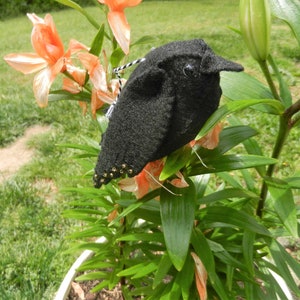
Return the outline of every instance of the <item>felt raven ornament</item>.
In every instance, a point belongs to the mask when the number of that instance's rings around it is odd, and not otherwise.
[[[206,121],[218,107],[222,92],[220,86],[220,71],[243,71],[242,66],[214,54],[211,48],[201,39],[185,41],[177,41],[164,45],[149,52],[133,72],[122,90],[111,114],[107,130],[102,136],[101,149],[95,169],[94,180],[95,187],[99,188],[102,184],[106,184],[112,179],[126,174],[130,177],[138,175],[147,163],[162,158],[193,140]]]

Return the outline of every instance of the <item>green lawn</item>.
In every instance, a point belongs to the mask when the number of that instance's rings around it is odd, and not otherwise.
[[[64,239],[77,224],[63,218],[60,214],[72,199],[59,192],[64,186],[92,185],[90,180],[82,178],[82,168],[72,157],[74,151],[56,146],[57,144],[72,143],[84,143],[84,137],[99,139],[98,123],[88,115],[83,117],[77,103],[66,102],[52,103],[45,109],[38,108],[33,97],[32,88],[32,76],[25,76],[13,70],[0,59],[0,146],[2,147],[12,142],[23,133],[26,128],[35,124],[50,124],[52,129],[40,138],[32,140],[30,144],[37,151],[33,161],[20,170],[15,176],[0,186],[0,299],[51,299],[74,256],[63,252],[70,247],[70,241]],[[152,1],[146,2],[135,8],[126,11],[132,30],[133,42],[144,35],[153,35],[157,38],[153,44],[133,47],[129,60],[141,57],[153,47],[168,42],[181,39],[202,38],[214,49],[216,53],[243,64],[246,71],[261,78],[257,65],[249,56],[244,44],[238,35],[227,27],[238,27],[238,0],[203,0],[199,1]],[[292,85],[293,94],[299,95],[298,82],[299,48],[291,33],[283,23],[276,21],[273,27],[272,51],[286,77]],[[29,20],[24,16],[0,23],[1,41],[0,56],[13,52],[31,52],[30,35],[32,26]],[[74,38],[89,45],[94,37],[95,31],[79,13],[71,10],[52,13],[59,32],[66,46],[70,38]],[[253,125],[257,129],[264,128],[265,132],[261,132],[260,136],[267,153],[270,149],[277,129],[275,121],[262,118],[248,111],[240,115],[244,123]],[[299,129],[290,135],[289,145],[279,166],[279,172],[292,175],[299,167]],[[51,201],[46,201],[50,191],[38,184],[46,180],[56,187]],[[103,17],[99,8],[89,8],[88,10],[100,23]],[[61,86],[58,79],[56,87]]]

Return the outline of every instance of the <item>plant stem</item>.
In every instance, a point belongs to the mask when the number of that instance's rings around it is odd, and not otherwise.
[[[274,98],[277,100],[281,101],[281,99],[278,93],[274,83],[271,76],[267,63],[267,61],[260,61],[259,64],[262,71],[266,79],[270,89],[272,93]]]
[[[278,159],[280,155],[282,149],[288,136],[290,130],[289,123],[289,119],[284,116],[280,116],[279,130],[276,141],[273,151],[272,156],[272,158]],[[262,186],[260,196],[260,200],[259,200],[256,212],[257,216],[262,217],[264,206],[267,195],[268,189],[267,185],[264,180]],[[275,169],[275,164],[273,164],[268,166],[266,174],[266,177],[272,177],[273,173]]]
[[[299,120],[297,116],[293,119],[291,118],[295,115],[300,111],[300,100],[298,100],[288,108],[286,110],[282,116],[280,116],[279,129],[275,145],[273,149],[272,158],[278,159],[289,133],[291,129]],[[261,62],[260,66],[266,78],[273,95],[275,99],[281,101],[280,97],[278,94],[267,65],[266,62]],[[260,197],[257,208],[256,212],[257,216],[262,217],[264,207],[267,195],[268,189],[267,185],[264,180],[262,185]],[[275,164],[273,164],[268,166],[266,174],[267,177],[272,177],[273,173],[275,169]]]
[[[289,123],[290,118],[288,114],[284,114],[280,116],[279,125],[279,129],[276,140],[273,150],[272,154],[272,158],[278,159],[280,155],[282,149],[284,145],[290,130]],[[281,100],[271,76],[268,66],[266,61],[260,61],[259,64],[265,77],[267,81],[274,98],[279,101]],[[264,207],[267,195],[268,189],[267,185],[265,181],[263,181],[260,196],[260,200],[259,200],[256,212],[257,216],[262,217]],[[266,177],[272,177],[273,173],[275,169],[275,164],[273,164],[268,166],[266,173]]]
[[[119,242],[120,250],[120,257],[123,261],[124,255],[124,248],[126,244],[126,242],[125,241],[121,241]],[[126,230],[127,222],[127,217],[125,216],[123,221],[121,233],[122,235],[125,234]],[[121,288],[122,287],[126,285],[126,277],[124,276],[123,275],[120,279]],[[124,264],[123,265],[123,270],[127,269],[126,268]]]
[[[286,110],[284,114],[289,118],[293,117],[292,116],[300,111],[300,99],[298,100],[292,105],[287,109]]]

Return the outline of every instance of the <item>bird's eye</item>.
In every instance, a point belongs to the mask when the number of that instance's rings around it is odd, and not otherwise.
[[[196,78],[198,74],[197,69],[195,68],[196,67],[190,64],[186,64],[183,69],[183,72],[185,76],[192,78]]]

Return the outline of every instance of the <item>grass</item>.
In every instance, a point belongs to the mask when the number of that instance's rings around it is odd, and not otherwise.
[[[83,136],[99,140],[99,132],[97,122],[88,115],[83,117],[77,103],[65,102],[52,103],[45,109],[38,108],[33,98],[31,86],[33,76],[25,76],[13,70],[0,59],[0,146],[4,146],[12,142],[23,133],[26,128],[35,124],[50,124],[52,129],[49,133],[31,141],[29,146],[35,149],[37,154],[31,162],[23,168],[12,178],[0,186],[0,291],[2,299],[52,299],[54,293],[75,256],[64,253],[70,246],[70,241],[64,239],[77,224],[63,218],[60,214],[72,199],[59,192],[64,186],[75,186],[80,184],[91,185],[90,181],[83,179],[81,166],[72,158],[73,151],[56,146],[65,143],[83,143]],[[142,56],[155,46],[179,39],[204,38],[216,53],[242,63],[247,71],[261,78],[257,65],[252,60],[239,36],[227,27],[238,27],[238,1],[225,0],[203,1],[149,1],[135,8],[126,11],[132,30],[133,42],[144,35],[155,35],[156,39],[153,44],[133,47],[128,61]],[[294,86],[293,93],[299,96],[298,82],[299,48],[291,33],[283,23],[276,21],[274,25],[272,50],[281,68]],[[0,22],[0,29],[2,38],[0,52],[2,58],[6,53],[31,51],[30,39],[31,25],[26,16]],[[70,38],[74,38],[88,45],[92,42],[95,31],[79,13],[71,10],[52,13],[60,34],[66,46]],[[267,155],[271,148],[277,127],[275,119],[267,119],[248,111],[240,115],[244,123],[253,125],[257,130],[264,129],[260,136]],[[290,175],[299,170],[299,147],[298,142],[299,130],[294,130],[289,138],[288,146],[279,165],[279,171],[286,175]],[[103,21],[103,16],[98,8],[88,8],[89,13],[93,15],[99,22]],[[61,84],[57,81],[56,88]]]

